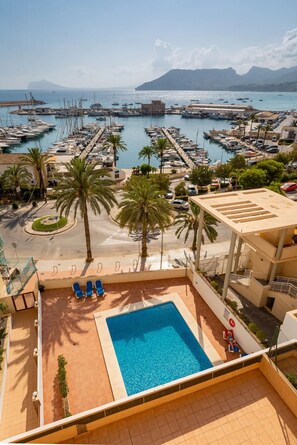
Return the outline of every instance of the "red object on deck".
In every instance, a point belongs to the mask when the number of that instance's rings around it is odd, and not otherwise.
[[[229,320],[229,323],[231,327],[235,327],[235,322],[231,317]]]

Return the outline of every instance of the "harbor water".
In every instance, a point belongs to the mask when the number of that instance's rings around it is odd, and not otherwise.
[[[219,104],[228,103],[241,104],[240,98],[247,98],[245,106],[250,105],[257,110],[264,110],[287,111],[297,108],[297,93],[269,93],[213,91],[136,91],[132,89],[96,90],[80,90],[37,91],[32,92],[35,99],[46,101],[45,107],[59,108],[77,106],[81,103],[84,108],[88,108],[94,103],[100,103],[103,107],[114,108],[119,108],[125,104],[131,109],[140,107],[139,103],[149,103],[153,100],[159,99],[166,103],[166,107],[188,105],[196,101],[203,103],[215,103]],[[202,119],[185,119],[178,115],[167,115],[158,117],[150,116],[142,116],[123,118],[119,117],[110,119],[125,125],[121,136],[127,147],[127,151],[119,153],[118,168],[131,168],[147,161],[139,158],[138,153],[145,145],[150,145],[150,139],[143,129],[152,125],[168,128],[172,126],[180,128],[181,132],[207,151],[211,163],[219,160],[224,162],[233,155],[211,141],[203,139],[203,133],[214,129],[218,130],[230,128],[230,121],[226,120]],[[56,124],[56,130],[46,133],[40,138],[25,142],[10,149],[12,153],[27,152],[28,148],[38,146],[44,151],[51,147],[54,143],[66,137],[69,131],[69,119],[56,119],[54,115],[47,116],[36,116],[46,122]],[[8,113],[15,108],[2,107],[0,111],[0,127],[28,123],[28,116]],[[0,90],[0,101],[25,100],[30,93],[26,90]],[[109,119],[105,122],[96,121],[95,117],[83,116],[83,123],[96,122],[100,125],[109,125]],[[158,168],[159,161],[154,158],[150,162]],[[119,105],[113,106],[114,102]]]

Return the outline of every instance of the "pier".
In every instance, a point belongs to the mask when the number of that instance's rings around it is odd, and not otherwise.
[[[33,99],[31,100],[26,100],[8,101],[0,101],[0,107],[4,107],[27,106],[37,105],[41,105],[45,104],[45,102],[40,100]]]
[[[80,152],[79,158],[83,159],[87,157],[90,152],[91,152],[98,141],[103,135],[105,131],[105,128],[99,128],[99,129],[89,143],[81,153]]]
[[[185,152],[182,148],[165,128],[162,128],[162,131],[164,135],[174,148],[183,161],[187,164],[187,166],[191,169],[195,168],[196,166],[195,164]]]

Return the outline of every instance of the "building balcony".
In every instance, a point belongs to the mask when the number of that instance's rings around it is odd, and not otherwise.
[[[28,257],[30,258],[7,259],[5,264],[0,265],[0,272],[4,283],[6,287],[6,296],[20,294],[32,276],[36,272],[36,268],[32,257]]]

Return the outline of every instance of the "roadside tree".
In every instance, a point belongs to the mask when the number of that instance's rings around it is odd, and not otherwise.
[[[150,164],[151,157],[155,154],[155,151],[153,147],[151,146],[144,146],[139,152],[139,159],[142,158],[147,158],[148,162],[149,166]]]
[[[242,169],[246,168],[246,161],[244,156],[242,155],[236,154],[232,159],[231,157],[229,164],[231,168],[231,170],[235,170]]]
[[[183,212],[178,214],[175,218],[174,225],[177,225],[178,227],[175,233],[178,239],[185,230],[185,235],[184,242],[186,243],[191,232],[193,232],[193,239],[191,248],[193,252],[196,252],[197,244],[197,238],[199,225],[200,215],[200,207],[191,201],[190,202],[190,207],[189,212]],[[206,212],[204,216],[204,221],[203,230],[209,240],[213,243],[217,239],[218,234],[214,227],[217,226],[217,220],[211,215]],[[202,242],[204,245],[204,237],[202,234]]]
[[[118,150],[125,151],[127,150],[126,144],[123,141],[120,135],[117,135],[111,134],[107,137],[106,142],[106,146],[108,146],[112,147],[113,151],[114,161],[114,166],[116,166],[117,156],[117,154]]]
[[[151,183],[155,185],[158,188],[159,192],[163,193],[167,191],[169,189],[170,179],[168,174],[153,174],[155,175],[150,175],[149,179]]]
[[[88,204],[95,215],[101,213],[101,205],[109,213],[111,209],[116,202],[114,192],[111,187],[114,183],[110,178],[107,170],[98,168],[99,166],[98,162],[90,162],[85,159],[73,158],[71,162],[65,165],[68,174],[60,180],[56,188],[57,196],[56,205],[56,209],[60,211],[60,215],[64,215],[68,217],[71,210],[74,209],[74,218],[79,210],[84,223],[84,225],[87,254],[86,262],[90,262],[93,260],[91,248],[91,243],[88,212]]]
[[[24,166],[20,165],[13,165],[5,170],[3,174],[3,188],[6,190],[12,190],[15,197],[21,197],[21,188],[30,185],[32,180],[32,176]]]
[[[255,169],[260,169],[265,171],[266,173],[267,185],[274,181],[278,182],[281,180],[284,170],[284,165],[281,163],[271,159],[269,160],[264,160],[258,163],[255,167]]]
[[[168,138],[160,138],[162,139],[158,139],[154,146],[153,145],[155,155],[159,158],[160,158],[160,174],[164,173],[163,172],[163,158],[164,154],[169,147],[169,143],[167,139]]]
[[[38,180],[38,185],[40,189],[40,197],[43,198],[46,190],[44,176],[45,178],[47,165],[52,162],[52,156],[42,152],[40,148],[36,147],[28,148],[28,153],[21,157],[21,159],[25,164],[33,166],[37,174]]]
[[[252,168],[243,172],[239,179],[239,182],[243,189],[248,189],[259,188],[263,187],[268,184],[267,183],[267,179],[265,170],[260,169]]]
[[[148,257],[147,242],[149,233],[157,229],[164,230],[170,224],[172,215],[172,208],[169,202],[161,196],[159,188],[145,177],[135,177],[133,180],[133,188],[131,184],[125,189],[123,199],[119,205],[120,211],[117,217],[117,220],[121,228],[126,227],[129,229],[129,233],[136,232],[140,232],[142,245],[141,250],[141,257]]]
[[[192,172],[190,173],[189,178],[192,183],[198,187],[198,190],[205,186],[209,185],[210,184],[213,177],[213,173],[212,170],[210,170],[208,166],[198,166],[200,167],[193,168]]]

